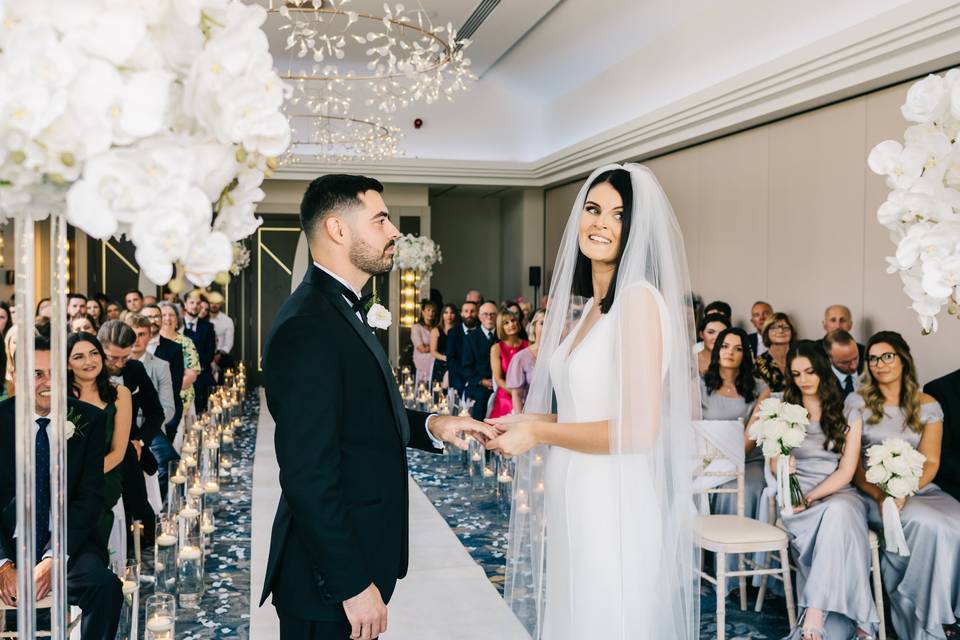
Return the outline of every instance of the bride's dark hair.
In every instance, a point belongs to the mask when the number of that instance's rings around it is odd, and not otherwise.
[[[621,223],[620,244],[615,267],[611,283],[606,295],[600,303],[601,313],[608,313],[615,299],[616,287],[621,261],[630,231],[633,194],[630,172],[623,169],[614,169],[599,174],[590,185],[587,193],[599,184],[606,183],[611,185],[620,196],[623,204]],[[594,295],[591,262],[580,249],[578,244],[578,253],[573,275],[572,294],[576,296],[592,297]]]

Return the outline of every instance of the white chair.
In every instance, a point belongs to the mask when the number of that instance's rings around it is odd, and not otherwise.
[[[6,611],[16,611],[16,607],[9,607],[0,601],[0,639],[14,639],[19,637],[17,630],[5,630]],[[70,621],[68,625],[68,633],[70,634],[71,640],[75,637],[79,638],[79,627],[80,619],[79,610],[71,606],[68,618]],[[36,610],[49,609],[52,607],[52,596],[48,595],[36,603]],[[51,633],[48,631],[38,630],[35,637],[51,637]]]
[[[700,515],[695,522],[695,534],[701,549],[715,554],[716,576],[712,576],[701,570],[699,575],[716,587],[716,608],[717,640],[725,640],[725,603],[728,578],[736,577],[739,581],[741,610],[747,611],[747,576],[772,576],[783,581],[786,598],[788,620],[791,629],[796,626],[796,614],[788,558],[789,539],[785,531],[777,527],[744,516],[744,477],[742,461],[732,460],[737,470],[733,473],[736,488],[709,487],[709,483],[698,482],[699,492],[704,495],[737,493],[737,515]],[[710,456],[698,456],[697,478],[716,474],[731,477],[730,471],[716,472],[705,470],[723,453],[707,444]],[[771,569],[758,565],[746,556],[754,554],[776,552],[780,555],[782,568]],[[738,554],[738,571],[728,571],[726,563],[728,554]]]

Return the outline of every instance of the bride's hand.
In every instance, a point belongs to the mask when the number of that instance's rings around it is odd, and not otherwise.
[[[515,421],[507,424],[497,425],[498,429],[505,430],[502,434],[486,443],[487,449],[499,452],[504,455],[511,456],[522,455],[538,445],[539,441],[536,434],[535,420],[525,420],[523,421]]]

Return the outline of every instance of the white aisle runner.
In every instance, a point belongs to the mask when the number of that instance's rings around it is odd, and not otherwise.
[[[409,575],[400,582],[389,606],[389,629],[382,640],[528,640],[529,636],[516,620],[480,566],[476,564],[416,483],[410,481],[411,558]],[[263,584],[273,518],[280,492],[273,439],[274,425],[262,396],[254,466],[253,495],[251,592],[251,622],[250,637],[257,640],[270,640],[279,637],[275,610],[269,602],[262,608],[257,607]]]

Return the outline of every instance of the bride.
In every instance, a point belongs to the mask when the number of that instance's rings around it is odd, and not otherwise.
[[[699,407],[686,303],[689,285],[681,235],[669,202],[652,173],[640,164],[608,165],[595,171],[580,191],[564,233],[554,271],[539,357],[523,414],[492,420],[501,433],[487,445],[507,456],[518,456],[504,597],[535,639],[556,640],[596,638],[693,640],[699,636],[698,552],[692,540],[691,521],[695,513],[690,474],[693,466],[692,407]]]

